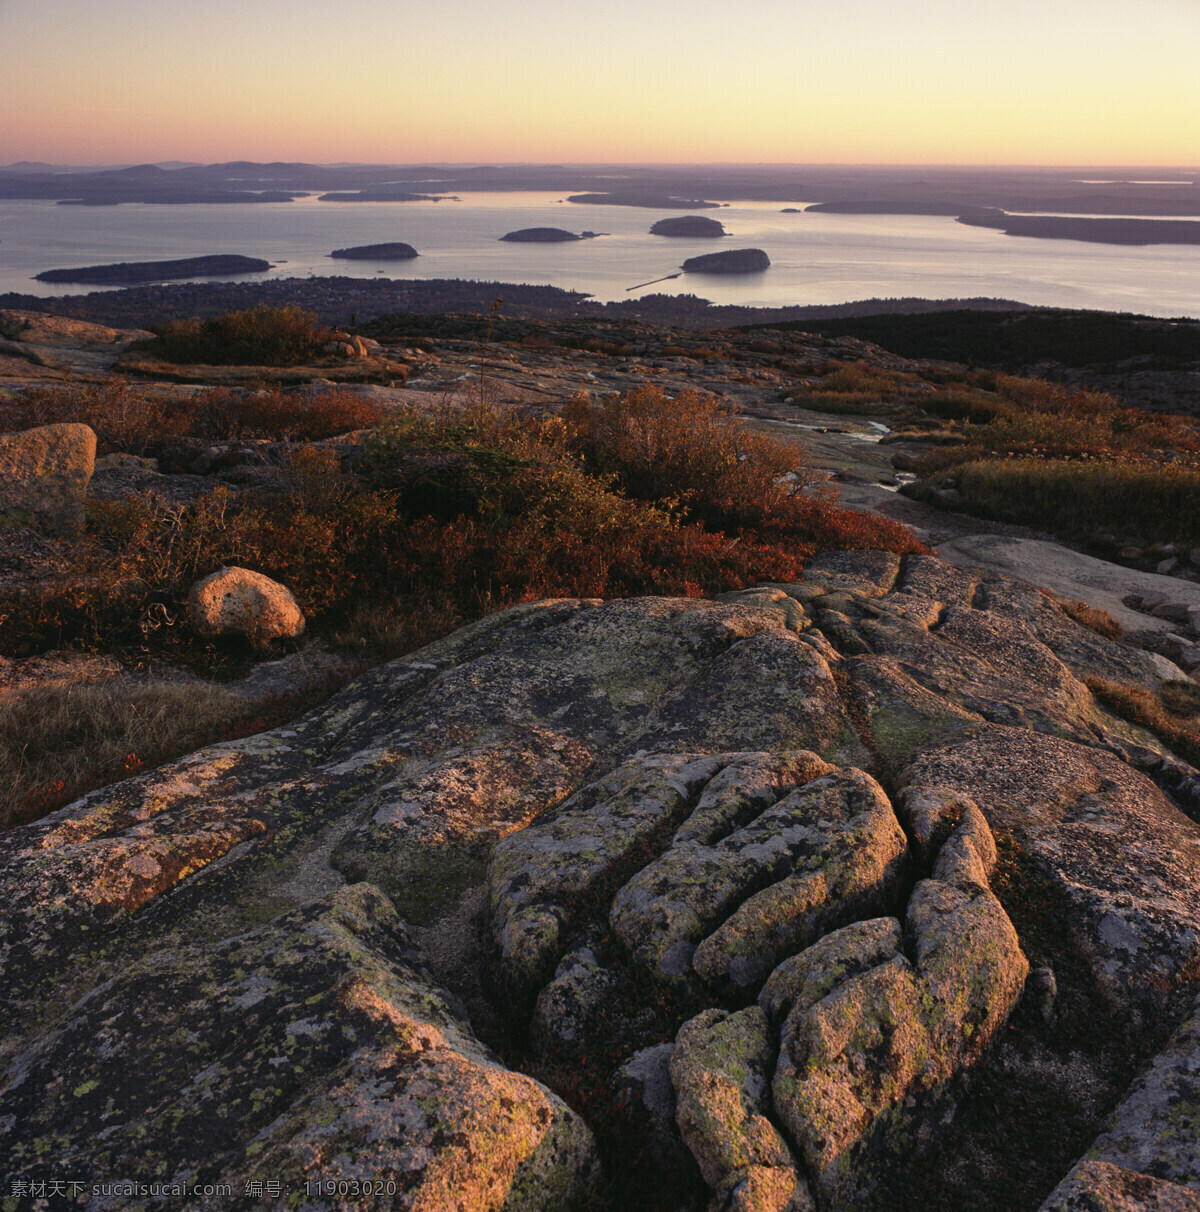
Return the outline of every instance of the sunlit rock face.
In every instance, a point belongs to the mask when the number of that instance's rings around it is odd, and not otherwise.
[[[866,552],[816,558],[803,581],[701,599],[567,600],[518,606],[367,674],[293,725],[209,749],[100,791],[0,839],[0,943],[5,1009],[0,1144],[4,1173],[25,1182],[47,1177],[44,1142],[54,1140],[56,1163],[91,1182],[150,1172],[239,1187],[269,1173],[289,1188],[277,1202],[341,1208],[336,1184],[370,1179],[394,1208],[729,1210],[1078,1206],[1143,1190],[1171,1208],[1200,1200],[1200,1132],[1191,1113],[1200,1050],[1193,1012],[1200,943],[1200,828],[1187,813],[1189,770],[1151,737],[1103,712],[1080,679],[1093,672],[1153,687],[1163,665],[1081,628],[1038,591],[920,558]]]
[[[26,526],[56,535],[77,535],[84,525],[86,491],[94,470],[96,435],[87,425],[58,423],[44,426],[18,433],[0,436],[0,523]]]

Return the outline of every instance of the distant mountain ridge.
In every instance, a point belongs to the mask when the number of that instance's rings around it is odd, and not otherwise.
[[[488,190],[553,191],[587,203],[645,206],[682,211],[721,205],[712,199],[776,202],[792,210],[804,204],[854,213],[965,213],[982,206],[1011,212],[1123,216],[1200,216],[1200,183],[1187,171],[1185,184],[1164,184],[1129,178],[1122,170],[1105,171],[1113,180],[1083,180],[1075,168],[1024,169],[810,165],[759,166],[755,165],[326,165],[298,162],[230,162],[204,165],[175,162],[80,168],[25,161],[0,169],[0,199],[86,200],[93,204],[131,202],[177,202],[186,196],[200,201],[249,200],[263,190],[294,194],[405,188],[418,193],[431,186],[439,192]],[[1185,170],[1162,169],[1177,175]]]

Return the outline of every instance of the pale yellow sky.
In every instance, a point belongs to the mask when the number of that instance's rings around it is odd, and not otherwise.
[[[419,7],[390,0],[346,0],[340,5],[293,0],[0,0],[0,164],[25,159],[77,164],[229,159],[388,162],[725,162],[1193,165],[1200,161],[1200,0],[797,0],[608,0],[589,6],[573,0],[442,0]]]

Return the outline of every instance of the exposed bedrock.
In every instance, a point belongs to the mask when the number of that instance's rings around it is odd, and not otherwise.
[[[14,1180],[152,1174],[205,1183],[276,1177],[302,1198],[307,1181],[382,1180],[394,1208],[725,1210],[768,1212],[876,1208],[1194,1207],[1200,1193],[1196,1002],[1200,931],[1200,776],[1151,735],[1106,713],[1082,681],[1091,674],[1155,689],[1173,667],[1083,629],[1037,590],[921,558],[866,552],[817,557],[799,584],[759,586],[720,599],[565,600],[517,606],[365,675],[303,719],[119,782],[1,838],[0,1169]]]

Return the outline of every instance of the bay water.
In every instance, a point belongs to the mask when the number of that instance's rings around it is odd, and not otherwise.
[[[552,285],[586,293],[600,301],[617,301],[655,292],[698,295],[715,303],[770,307],[833,304],[869,298],[1003,298],[1036,305],[1121,311],[1167,317],[1200,316],[1200,246],[1156,245],[1134,247],[1007,236],[995,230],[958,224],[950,217],[784,212],[780,203],[739,202],[699,212],[721,221],[730,235],[722,240],[665,238],[648,234],[652,223],[672,212],[617,206],[567,203],[562,195],[531,192],[466,193],[461,199],[404,203],[320,202],[313,196],[288,203],[86,206],[0,201],[0,289],[47,297],[94,291],[97,286],[36,283],[32,275],[47,269],[225,253],[259,257],[273,262],[270,271],[229,279],[242,281],[331,275],[409,279],[453,278]],[[676,273],[686,258],[723,249],[762,247],[773,261],[766,272],[744,275],[686,275],[645,287],[641,284]],[[331,259],[335,247],[405,241],[421,254],[416,260],[397,262]],[[505,233],[530,226],[602,233],[594,239],[554,244],[502,242]]]

